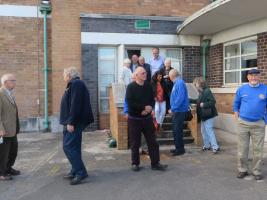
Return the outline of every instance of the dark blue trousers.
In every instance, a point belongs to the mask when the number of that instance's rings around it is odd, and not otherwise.
[[[73,133],[68,132],[66,126],[64,126],[63,131],[63,148],[64,152],[72,167],[70,173],[74,176],[78,176],[82,177],[87,176],[87,172],[83,162],[82,159],[81,147],[82,139],[82,130],[85,129],[81,126],[79,126],[75,127],[75,129]]]
[[[187,112],[174,112],[173,114],[172,121],[173,131],[174,143],[176,150],[174,150],[178,153],[185,152],[183,138],[183,124],[185,119],[186,113]]]

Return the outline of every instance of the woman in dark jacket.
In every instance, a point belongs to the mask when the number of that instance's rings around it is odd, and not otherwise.
[[[153,92],[154,97],[155,101],[155,115],[158,126],[158,132],[162,125],[166,112],[166,106],[167,90],[165,82],[164,82],[162,73],[159,71],[157,71],[152,77],[152,81],[151,81]]]
[[[201,123],[201,131],[203,139],[204,144],[202,149],[203,151],[208,150],[212,148],[213,153],[215,153],[215,154],[219,151],[219,147],[217,143],[216,137],[213,129],[215,117],[218,115],[215,105],[216,101],[211,91],[207,86],[205,80],[204,81],[202,77],[197,77],[199,78],[195,78],[193,82],[199,92],[199,96],[197,101],[196,99],[198,118],[200,119]]]

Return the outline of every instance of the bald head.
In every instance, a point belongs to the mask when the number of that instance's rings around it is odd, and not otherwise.
[[[172,69],[169,73],[169,77],[171,81],[173,81],[180,75],[177,69]]]
[[[146,72],[144,68],[140,66],[138,66],[134,72],[136,78],[136,82],[138,83],[142,83],[140,84],[144,83],[144,80],[145,82],[147,76]]]

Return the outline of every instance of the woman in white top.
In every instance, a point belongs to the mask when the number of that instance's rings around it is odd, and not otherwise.
[[[132,82],[131,77],[132,77],[132,73],[130,68],[131,60],[127,58],[125,60],[124,58],[123,66],[123,70],[120,77],[119,82],[124,84],[127,87],[128,84]]]

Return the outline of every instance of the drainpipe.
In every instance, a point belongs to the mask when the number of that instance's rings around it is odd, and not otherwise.
[[[48,55],[47,57],[47,15],[49,15],[51,13],[52,9],[50,0],[42,0],[40,7],[40,11],[44,16],[44,55],[44,69],[43,67],[44,75],[44,93],[45,91],[44,98],[44,130],[42,131],[47,132],[50,130],[49,127],[50,123],[48,117],[48,71],[49,71],[47,59]]]
[[[207,60],[207,55],[208,51],[207,50],[210,44],[210,40],[208,39],[204,39],[206,40],[202,40],[201,47],[202,54],[201,54],[202,70],[202,75],[204,80],[206,80],[206,76]]]

